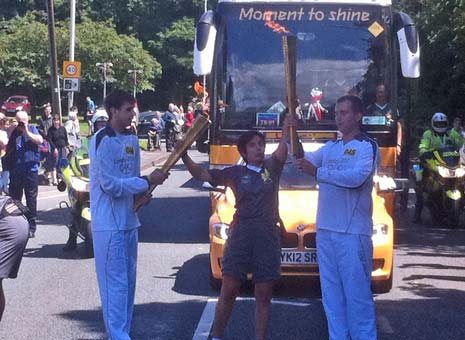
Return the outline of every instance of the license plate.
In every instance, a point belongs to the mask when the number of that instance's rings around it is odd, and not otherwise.
[[[282,251],[281,254],[281,263],[284,264],[317,264],[317,253],[313,251],[304,252],[294,251]]]

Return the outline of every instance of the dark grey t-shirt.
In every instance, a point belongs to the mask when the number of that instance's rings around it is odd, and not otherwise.
[[[215,186],[220,185],[230,187],[235,195],[236,203],[235,207],[236,211],[233,218],[233,224],[241,223],[254,224],[276,224],[279,218],[278,207],[278,197],[279,181],[284,164],[272,156],[264,161],[264,165],[260,173],[249,169],[245,166],[238,165],[218,170],[209,170],[212,180],[211,184]]]

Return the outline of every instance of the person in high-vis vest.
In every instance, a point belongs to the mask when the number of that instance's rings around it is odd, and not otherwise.
[[[92,219],[92,230],[95,261],[103,314],[108,340],[131,340],[130,334],[136,283],[137,249],[139,220],[133,208],[134,200],[144,200],[148,202],[151,196],[147,192],[150,186],[162,184],[168,175],[160,170],[154,171],[149,177],[140,175],[140,152],[137,135],[131,134],[130,125],[134,116],[135,98],[126,92],[122,91],[114,91],[106,97],[104,105],[110,120],[105,128],[101,129],[92,137],[89,148],[90,156],[90,204]]]
[[[372,212],[372,202],[373,176],[379,164],[379,152],[377,143],[360,130],[360,122],[365,108],[359,96],[347,95],[338,99],[335,108],[335,118],[337,126],[342,135],[342,139],[328,142],[315,152],[306,152],[304,158],[296,159],[296,166],[303,171],[315,176],[319,186],[318,206],[316,223],[317,229],[317,248],[323,303],[328,323],[329,339],[334,340],[350,339],[365,340],[373,340],[377,338],[374,302],[371,290],[371,279],[373,248],[371,236],[373,231]]]
[[[419,151],[421,167],[420,169],[423,173],[420,180],[416,181],[415,191],[416,195],[415,212],[413,223],[422,223],[421,215],[424,205],[423,194],[424,178],[429,175],[424,170],[428,168],[425,165],[426,161],[432,157],[432,151],[447,147],[452,147],[459,151],[464,142],[463,137],[454,129],[449,129],[448,118],[443,112],[435,112],[431,119],[431,129],[426,130],[423,134],[419,146]]]

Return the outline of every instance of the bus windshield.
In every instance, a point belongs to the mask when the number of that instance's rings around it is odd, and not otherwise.
[[[389,44],[386,8],[378,6],[302,3],[272,5],[264,3],[220,3],[218,9],[220,20],[221,47],[218,52],[216,82],[218,102],[224,103],[218,111],[221,129],[246,129],[255,128],[278,129],[287,105],[283,55],[281,39],[282,34],[291,34],[297,36],[297,95],[299,106],[297,113],[303,127],[314,129],[335,129],[333,109],[337,98],[345,94],[356,94],[362,97],[367,106],[373,103],[376,84],[390,82]],[[381,120],[369,122],[382,124]]]

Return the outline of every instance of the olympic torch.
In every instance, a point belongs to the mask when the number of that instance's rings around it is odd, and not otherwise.
[[[162,166],[160,170],[165,173],[168,173],[171,169],[178,161],[187,150],[200,135],[209,127],[210,121],[205,114],[198,115],[193,124],[184,137],[183,136],[182,142],[170,155]],[[134,204],[133,208],[136,212],[142,204],[141,200],[136,200]],[[155,185],[151,185],[148,191],[150,195],[156,187]]]
[[[296,118],[297,97],[296,96],[296,63],[297,59],[296,36],[285,35],[282,38],[286,83],[287,92],[288,108],[289,113],[292,117]],[[298,155],[298,136],[295,128],[291,128],[290,133],[290,139],[291,153],[294,157]]]

